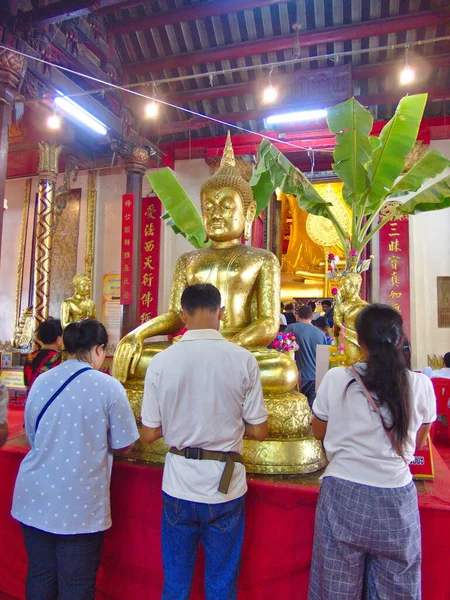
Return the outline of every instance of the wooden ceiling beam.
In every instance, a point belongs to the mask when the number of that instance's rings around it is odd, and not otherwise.
[[[163,124],[153,124],[151,128],[147,125],[146,129],[140,131],[140,134],[148,136],[155,135],[159,136],[179,133],[194,130],[198,130],[211,125],[211,121],[205,118],[196,118],[191,120],[179,121]],[[263,119],[274,113],[274,107],[265,107],[246,111],[241,111],[222,114],[208,115],[212,119],[217,119],[225,122],[232,123]],[[398,91],[376,93],[372,94],[357,96],[357,100],[364,106],[372,106],[395,103],[399,101],[405,94],[405,90],[396,90]],[[445,100],[450,98],[450,88],[440,88],[436,87],[428,90],[422,90],[428,92],[428,96],[430,100]],[[327,106],[326,99],[323,106]],[[309,108],[305,105],[304,109]]]
[[[49,4],[27,11],[8,20],[8,26],[10,27],[19,22],[30,22],[42,25],[48,25],[88,15],[93,12],[99,12],[99,9],[108,10],[115,10],[118,4],[123,4],[122,0],[61,0],[61,1]],[[128,2],[127,5],[133,4]]]
[[[302,48],[323,44],[358,39],[438,25],[450,21],[450,4],[441,8],[404,14],[377,20],[367,21],[360,23],[335,27],[329,27],[319,30],[306,31],[300,34],[300,44]],[[216,61],[228,60],[267,53],[285,50],[293,47],[295,38],[292,34],[288,36],[277,36],[273,38],[218,47],[204,51],[199,51],[132,63],[124,68],[129,75],[136,75],[150,73],[155,74],[164,70],[185,68],[200,64],[212,63]],[[194,8],[199,8],[205,4],[196,4]]]
[[[248,94],[255,94],[258,89],[258,82],[247,83],[221,86],[217,85],[210,87],[191,90],[174,93],[163,97],[167,102],[179,105],[197,101],[214,99],[224,97],[240,96]],[[391,74],[399,65],[399,61],[392,61],[375,64],[352,67],[352,79],[356,80],[367,79],[371,77],[382,77]],[[450,53],[444,55],[419,57],[425,67],[430,68],[435,68],[446,67],[450,65]],[[292,74],[278,75],[275,79],[283,80],[293,78]],[[414,68],[414,59],[410,57],[410,64]],[[310,73],[314,73],[313,69]]]
[[[124,34],[184,22],[212,17],[235,12],[273,5],[279,4],[284,0],[219,0],[195,4],[150,15],[146,17],[121,22],[108,27],[108,32],[114,34]]]

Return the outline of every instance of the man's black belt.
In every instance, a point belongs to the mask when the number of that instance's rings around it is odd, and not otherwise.
[[[189,447],[179,450],[175,447],[170,447],[169,452],[179,456],[182,456],[188,459],[201,460],[213,460],[226,463],[219,485],[218,491],[224,494],[227,494],[233,473],[235,463],[239,463],[243,464],[242,456],[236,452],[226,452],[205,450],[201,448],[193,448]]]

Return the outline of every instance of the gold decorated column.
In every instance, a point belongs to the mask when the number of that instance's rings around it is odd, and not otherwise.
[[[85,254],[85,274],[88,276],[92,283],[94,283],[94,267],[95,245],[95,232],[96,214],[97,192],[97,170],[90,170],[88,174],[87,210],[86,229]],[[91,288],[91,298],[93,294],[93,285]]]
[[[36,327],[49,317],[49,305],[51,270],[51,255],[54,227],[54,213],[55,187],[58,171],[59,157],[63,146],[56,142],[39,142],[39,164],[38,171],[39,179],[38,200],[36,214],[35,266],[34,297],[34,318]]]

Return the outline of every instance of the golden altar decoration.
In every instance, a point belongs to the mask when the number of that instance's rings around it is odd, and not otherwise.
[[[158,335],[174,335],[184,327],[179,314],[182,291],[189,285],[196,283],[212,283],[220,290],[225,311],[220,331],[225,338],[250,350],[258,361],[266,406],[268,410],[269,432],[267,441],[244,440],[243,456],[248,471],[252,473],[275,474],[310,473],[322,468],[326,462],[321,443],[314,439],[311,432],[311,412],[305,396],[296,391],[298,380],[298,370],[292,357],[267,348],[279,331],[280,268],[278,259],[269,251],[241,244],[242,235],[249,237],[256,209],[251,187],[236,171],[233,147],[228,136],[220,168],[201,188],[201,209],[206,233],[212,246],[185,253],[179,259],[174,273],[169,311],[148,321],[124,337],[116,349],[113,364],[113,375],[123,382],[136,417],[139,422],[146,368],[154,355],[168,347],[168,342],[144,343],[147,338]],[[161,439],[148,447],[141,443],[136,444],[132,457],[146,461],[163,462],[167,448]]]
[[[282,205],[281,216],[283,235],[284,239],[289,241],[286,252],[283,256],[282,269],[282,299],[286,300],[292,297],[330,297],[333,283],[328,280],[327,275],[328,264],[326,258],[330,252],[341,257],[345,254],[335,228],[329,219],[308,213],[299,207],[295,195],[279,192],[278,197]],[[342,182],[338,181],[312,184],[318,193],[332,205],[331,210],[336,217],[342,224],[345,231],[349,234],[351,227],[351,212],[342,197]]]

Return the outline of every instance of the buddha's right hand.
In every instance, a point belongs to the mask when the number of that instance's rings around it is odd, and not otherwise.
[[[128,375],[134,373],[143,352],[143,343],[139,336],[138,336],[132,332],[123,337],[116,349],[114,355],[112,373],[113,376],[123,383],[127,382]]]

